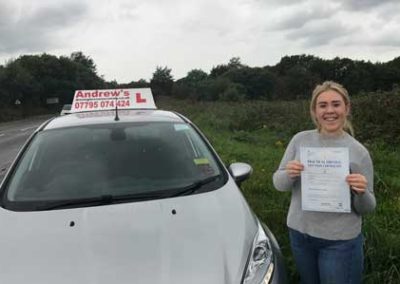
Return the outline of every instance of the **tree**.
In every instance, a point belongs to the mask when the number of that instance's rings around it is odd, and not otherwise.
[[[105,81],[96,74],[94,62],[80,52],[73,54],[69,57],[62,56],[58,58],[57,56],[47,54],[35,55],[25,55],[9,62],[2,69],[0,80],[3,89],[1,95],[7,103],[12,103],[17,99],[21,100],[23,107],[33,108],[46,106],[46,100],[50,97],[58,97],[60,104],[71,103],[75,89],[99,89],[105,86]]]
[[[286,76],[284,76],[284,80],[286,85],[286,89],[287,93],[286,94],[285,99],[302,99],[309,98],[315,85],[318,83],[318,77],[316,77],[307,69],[299,65],[294,66],[288,70]]]
[[[230,80],[226,78],[220,77],[221,78],[214,79],[210,79],[202,81],[199,85],[197,91],[196,89],[197,98],[200,100],[213,101],[218,100],[225,91],[229,88],[231,84],[233,84]]]
[[[125,84],[116,84],[121,88],[149,88],[151,84],[144,79],[141,79],[137,81],[133,81],[129,83]]]
[[[289,70],[295,67],[299,67],[304,70],[308,71],[312,69],[313,65],[321,59],[319,58],[311,55],[307,55],[303,54],[301,55],[285,56],[281,58],[280,62],[275,66],[273,68],[278,74],[278,75],[282,76],[286,75]]]
[[[0,66],[0,86],[2,86],[0,89],[0,107],[4,107],[5,106],[10,105],[11,101],[11,97],[9,91],[5,88],[4,87],[6,83],[5,72],[6,69],[1,65]]]
[[[199,84],[198,83],[204,80],[208,77],[207,73],[200,69],[193,69],[187,73],[187,75],[183,80],[185,83],[191,86],[195,86]]]
[[[171,70],[167,66],[163,67],[157,66],[152,78],[150,82],[150,85],[154,96],[170,96],[172,92],[173,82],[174,84],[173,77],[171,74]]]
[[[208,74],[200,69],[193,69],[187,73],[187,76],[183,78],[176,81],[173,86],[172,92],[172,96],[176,97],[181,99],[188,98],[195,100],[199,99],[200,93],[199,94],[201,84],[208,78]]]
[[[93,59],[88,56],[85,56],[81,51],[78,51],[71,53],[70,58],[73,62],[75,62],[84,66],[94,73],[96,73],[96,66],[93,60]]]
[[[275,91],[276,77],[273,73],[266,69],[255,67],[257,68],[245,67],[231,69],[222,76],[228,78],[233,82],[241,85],[246,89],[242,93],[246,95],[250,99],[256,99],[263,98],[272,99],[275,95]]]
[[[229,71],[229,69],[228,65],[217,65],[217,66],[212,68],[210,72],[210,77],[214,79],[215,79],[222,75],[228,71]]]
[[[245,67],[247,67],[241,63],[240,57],[232,57],[227,65],[221,64],[223,65],[218,65],[215,67],[213,67],[210,73],[210,77],[215,79],[216,78],[231,70],[239,69]]]
[[[25,105],[39,105],[40,100],[39,97],[41,86],[40,88],[40,83],[34,77],[28,68],[24,67],[21,61],[22,61],[23,57],[11,62],[6,66],[4,74],[4,86],[11,95],[12,93],[11,100],[13,101],[19,99]]]
[[[240,84],[232,83],[228,85],[228,86],[223,92],[219,94],[219,100],[228,101],[242,101],[245,99],[246,95],[246,91],[244,87]]]
[[[241,61],[240,57],[232,57],[229,61],[228,65],[229,69],[237,69],[245,67],[241,62]]]

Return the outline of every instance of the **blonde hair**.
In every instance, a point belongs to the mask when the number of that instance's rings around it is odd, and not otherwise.
[[[322,93],[331,90],[337,92],[342,97],[347,108],[350,110],[350,98],[348,93],[346,89],[340,84],[333,81],[326,81],[321,84],[316,86],[312,93],[311,103],[310,104],[310,111],[311,117],[314,123],[317,127],[320,132],[321,127],[317,120],[315,116],[317,97]],[[353,136],[354,136],[354,131],[351,123],[347,117],[346,118],[343,127],[344,130]]]

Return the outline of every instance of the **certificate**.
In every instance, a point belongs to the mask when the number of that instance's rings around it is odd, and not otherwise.
[[[304,165],[304,169],[301,174],[301,187],[302,209],[309,211],[334,212],[351,212],[351,199],[349,186],[345,179],[349,172],[349,153],[348,148],[334,147],[329,148],[305,147],[300,147],[300,162]]]

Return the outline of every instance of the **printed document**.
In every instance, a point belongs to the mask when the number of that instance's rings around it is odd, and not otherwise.
[[[325,148],[317,147],[300,147],[300,161],[304,166],[304,170],[301,175],[301,187],[302,209],[309,211],[334,212],[351,212],[351,198],[349,186],[345,179],[349,172],[349,153],[348,148],[336,147]]]

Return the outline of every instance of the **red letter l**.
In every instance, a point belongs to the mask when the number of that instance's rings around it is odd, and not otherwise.
[[[141,97],[141,93],[136,93],[136,102],[139,103],[145,103],[146,101],[146,99]]]

